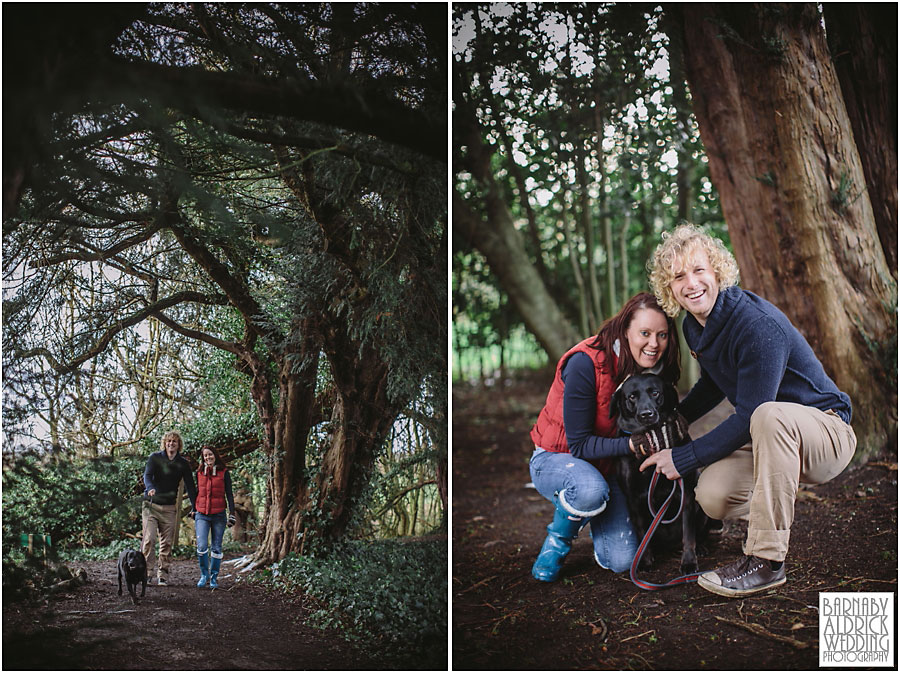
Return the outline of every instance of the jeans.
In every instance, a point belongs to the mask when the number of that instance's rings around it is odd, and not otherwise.
[[[624,497],[615,479],[607,481],[596,467],[586,461],[574,457],[570,454],[536,450],[530,461],[530,471],[533,483],[540,494],[552,502],[564,491],[560,498],[564,503],[564,508],[572,514],[589,519],[595,559],[600,566],[618,573],[629,569],[639,544],[629,517]]]
[[[205,515],[198,512],[195,515],[195,529],[197,544],[197,551],[200,555],[205,554],[211,546],[211,554],[212,558],[222,558],[222,543],[226,526],[226,514],[223,510],[223,512],[211,515]],[[209,543],[210,531],[212,534],[212,540],[211,545]]]

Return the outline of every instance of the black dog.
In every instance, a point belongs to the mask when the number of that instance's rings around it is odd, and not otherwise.
[[[128,591],[132,598],[133,603],[137,606],[138,602],[136,594],[136,586],[139,581],[142,585],[141,596],[144,598],[147,581],[147,567],[145,558],[142,552],[131,550],[122,551],[118,559],[118,585],[119,583],[118,595],[122,596],[122,581],[124,576]]]
[[[678,397],[675,388],[654,374],[639,374],[626,379],[612,397],[610,415],[618,414],[617,424],[624,435],[653,431],[658,439],[665,431],[669,437],[668,446],[677,446],[690,440],[686,430],[680,437],[676,422]],[[640,567],[645,570],[653,565],[653,553],[676,549],[680,538],[682,549],[681,574],[695,573],[698,568],[696,547],[698,535],[705,539],[709,526],[709,519],[697,504],[694,493],[699,473],[695,470],[681,475],[684,483],[684,500],[680,524],[677,520],[669,524],[660,523],[641,561]],[[643,538],[653,518],[646,502],[654,469],[648,469],[641,473],[639,468],[644,459],[630,454],[618,458],[616,462],[617,479],[625,496],[630,517],[639,540]],[[657,482],[653,500],[654,509],[659,510],[673,486],[668,480],[662,479]],[[661,521],[671,519],[677,511],[679,495],[677,492]]]

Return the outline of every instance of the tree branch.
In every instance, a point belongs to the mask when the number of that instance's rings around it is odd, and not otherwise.
[[[39,347],[15,353],[20,359],[43,356],[53,369],[60,374],[69,374],[77,370],[80,365],[97,356],[107,348],[114,337],[124,330],[139,323],[164,309],[186,302],[193,302],[211,305],[225,305],[229,302],[222,295],[208,295],[193,291],[183,291],[145,307],[127,317],[117,321],[107,329],[91,349],[66,364],[60,363],[46,347]]]
[[[323,83],[295,78],[289,80],[246,76],[231,72],[213,72],[200,67],[177,67],[110,59],[98,66],[93,96],[109,101],[120,100],[132,101],[135,96],[153,96],[163,105],[186,111],[200,118],[207,119],[208,111],[218,107],[253,114],[270,114],[343,128],[350,131],[369,134],[439,160],[446,160],[446,119],[433,120],[420,111],[408,107],[392,99],[350,84]],[[72,95],[83,94],[83,82],[74,77]]]
[[[204,342],[218,348],[235,354],[240,355],[243,350],[240,343],[226,341],[200,331],[188,328],[178,323],[161,312],[158,312],[153,315],[171,329],[191,339]]]

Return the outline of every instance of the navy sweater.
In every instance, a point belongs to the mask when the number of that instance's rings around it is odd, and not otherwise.
[[[850,400],[828,376],[806,340],[777,307],[752,293],[734,286],[721,291],[704,327],[689,313],[683,323],[684,338],[699,361],[701,377],[680,405],[680,412],[690,423],[711,410],[726,397],[736,409],[734,413],[706,435],[673,450],[672,456],[675,467],[682,474],[717,461],[750,442],[750,417],[758,406],[767,401],[792,402],[826,411],[833,410],[846,422],[850,423],[852,411]]]
[[[619,437],[613,438],[602,437],[594,434],[594,423],[596,414],[597,392],[594,364],[591,358],[586,353],[576,352],[568,359],[560,373],[562,379],[565,384],[563,394],[563,419],[569,452],[575,457],[586,460],[611,457],[629,454],[628,439]]]
[[[152,453],[148,460],[144,470],[145,499],[151,500],[146,494],[150,490],[156,490],[151,502],[162,505],[171,505],[175,503],[179,481],[183,480],[193,508],[196,502],[196,489],[190,464],[179,452],[174,459],[169,460],[165,450]]]

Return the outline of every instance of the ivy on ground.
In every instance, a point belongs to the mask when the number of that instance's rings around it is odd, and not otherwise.
[[[317,599],[321,607],[312,613],[310,623],[319,628],[339,628],[348,639],[373,644],[398,646],[398,657],[420,660],[424,657],[446,664],[447,602],[447,568],[446,539],[424,541],[412,540],[353,541],[332,546],[327,554],[316,557],[291,554],[267,571],[265,581],[289,591],[299,591]]]

